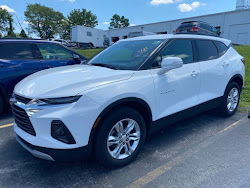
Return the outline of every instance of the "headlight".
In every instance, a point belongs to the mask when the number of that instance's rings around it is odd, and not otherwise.
[[[71,103],[75,102],[80,99],[81,95],[77,95],[79,96],[68,97],[54,98],[43,99],[39,99],[39,101],[41,101],[47,104],[64,104]]]

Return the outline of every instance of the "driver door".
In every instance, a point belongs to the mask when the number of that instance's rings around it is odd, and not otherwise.
[[[155,89],[155,96],[156,106],[155,113],[156,120],[183,110],[187,109],[196,105],[199,103],[200,76],[199,73],[200,73],[199,64],[195,62],[195,59],[193,54],[192,41],[187,39],[179,39],[177,40],[173,40],[161,53],[156,59],[153,63],[153,69],[151,69],[151,73],[154,81]],[[157,74],[160,69],[160,64],[156,62],[160,62],[167,57],[179,57],[182,59],[184,64],[181,68],[173,69],[162,75]]]

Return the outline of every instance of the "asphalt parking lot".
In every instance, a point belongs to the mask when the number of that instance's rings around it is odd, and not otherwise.
[[[180,122],[150,137],[136,161],[125,167],[117,169],[108,169],[100,165],[93,159],[85,161],[70,163],[61,163],[46,161],[35,158],[26,151],[16,142],[13,130],[11,114],[8,114],[0,118],[0,187],[89,187],[168,187],[228,187],[250,187],[250,120],[244,112],[238,112],[232,117],[227,119],[219,117],[215,114],[210,112]]]

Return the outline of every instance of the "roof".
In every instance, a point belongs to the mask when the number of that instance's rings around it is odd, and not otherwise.
[[[57,43],[53,41],[52,41],[37,39],[32,39],[16,38],[0,38],[0,42],[16,42],[20,43],[18,42],[23,43]]]
[[[143,36],[132,38],[124,39],[119,41],[128,41],[143,40],[164,39],[162,40],[169,39],[176,39],[180,38],[185,39],[185,38],[192,39],[206,39],[211,40],[220,41],[227,45],[227,46],[231,44],[231,42],[230,40],[219,37],[216,37],[204,35],[186,34],[174,34],[176,35],[170,34],[163,34],[159,35],[153,35]]]

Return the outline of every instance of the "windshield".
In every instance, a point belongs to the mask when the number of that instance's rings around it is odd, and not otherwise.
[[[143,40],[125,41],[121,41],[114,44],[96,56],[93,59],[92,58],[88,64],[93,65],[101,65],[107,67],[113,67],[114,69],[129,70],[137,70],[151,53],[153,52],[153,50],[157,48],[163,41],[162,39],[159,39],[155,40]]]

